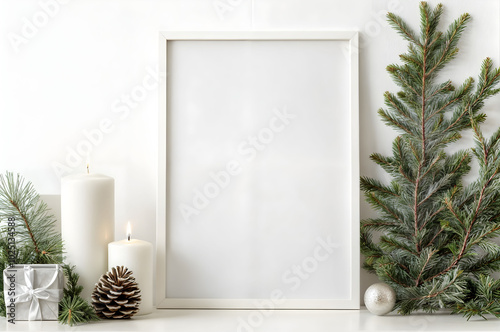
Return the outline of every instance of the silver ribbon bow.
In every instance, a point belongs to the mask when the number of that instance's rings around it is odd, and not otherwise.
[[[20,292],[12,298],[16,299],[16,303],[31,302],[29,313],[29,320],[42,320],[42,316],[40,308],[40,300],[52,302],[58,302],[59,300],[60,289],[48,289],[57,279],[59,274],[57,268],[49,283],[45,286],[34,289],[34,276],[35,270],[30,266],[24,266],[25,285],[16,283],[16,289]]]

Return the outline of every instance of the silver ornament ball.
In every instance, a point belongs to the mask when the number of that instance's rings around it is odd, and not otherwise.
[[[366,291],[364,295],[364,299],[365,305],[370,312],[376,315],[384,315],[392,311],[396,301],[396,294],[394,290],[388,285],[384,283],[375,283],[369,287]]]

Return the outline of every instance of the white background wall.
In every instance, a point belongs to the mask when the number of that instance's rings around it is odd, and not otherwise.
[[[167,0],[163,1],[143,0],[23,0],[16,1],[0,0],[0,172],[8,170],[20,173],[33,182],[42,195],[59,195],[61,172],[55,172],[54,165],[64,166],[64,174],[84,171],[86,153],[76,154],[91,147],[91,170],[113,176],[116,181],[116,238],[125,238],[125,223],[129,220],[142,225],[134,229],[134,237],[155,242],[155,215],[158,93],[156,89],[148,90],[144,100],[127,107],[124,99],[156,68],[158,59],[158,30],[356,30],[361,32],[360,65],[360,148],[361,174],[382,178],[386,175],[367,158],[373,152],[389,153],[395,132],[383,125],[375,113],[383,104],[383,91],[397,91],[385,71],[386,65],[398,61],[398,55],[405,50],[407,44],[386,25],[384,15],[389,10],[399,14],[414,26],[418,25],[418,0]],[[468,1],[464,0],[446,0],[443,21],[446,25],[462,13],[468,12],[474,17],[460,43],[461,53],[442,75],[458,84],[469,76],[476,76],[482,59],[489,55],[500,66],[500,3],[495,0]],[[500,125],[500,96],[488,101],[486,109],[489,115],[487,129],[491,131]],[[363,273],[361,292],[376,279]],[[363,201],[360,213],[364,219],[374,214]],[[104,120],[108,131],[100,137],[95,131]],[[223,3],[231,9],[222,13],[213,6]],[[57,198],[47,196],[57,209]],[[93,133],[93,143],[84,133]]]

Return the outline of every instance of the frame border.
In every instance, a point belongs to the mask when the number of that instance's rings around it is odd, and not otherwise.
[[[167,140],[168,126],[168,90],[167,55],[169,41],[192,40],[229,40],[318,40],[345,41],[349,42],[349,47],[345,55],[349,57],[350,66],[349,71],[349,94],[351,142],[351,214],[351,249],[350,253],[351,271],[350,299],[341,300],[337,299],[287,299],[282,305],[278,305],[275,309],[360,309],[360,289],[359,276],[360,272],[359,211],[360,200],[359,194],[359,75],[358,32],[354,31],[169,31],[159,33],[159,76],[165,78],[165,84],[160,86],[159,98],[158,135],[158,167],[156,229],[156,284],[155,301],[157,308],[202,309],[268,309],[257,305],[266,299],[198,299],[166,298],[166,236],[167,212],[169,208],[167,201],[168,194],[167,179],[168,170],[167,155],[168,144]]]

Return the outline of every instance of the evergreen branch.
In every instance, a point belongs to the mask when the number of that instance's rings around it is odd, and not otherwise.
[[[31,258],[27,258],[26,263],[48,263],[57,264],[62,261],[63,246],[60,234],[54,229],[55,219],[50,213],[46,203],[42,201],[33,186],[30,182],[25,183],[24,179],[18,174],[15,179],[13,173],[7,172],[5,175],[0,175],[0,218],[10,218],[14,217],[16,225],[16,243],[18,246],[29,246]],[[8,231],[5,225],[0,227],[1,231]]]
[[[382,228],[386,226],[397,226],[397,224],[391,222],[387,222],[382,220],[376,219],[369,219],[361,222],[361,229],[368,228],[373,228],[377,229],[378,228]]]
[[[371,193],[370,198],[386,211],[387,213],[391,215],[397,220],[400,222],[402,222],[402,221],[398,215],[393,211],[385,204],[384,204],[378,199],[377,199],[375,194],[373,193]]]
[[[442,186],[446,185],[446,182],[447,178],[445,178],[440,180],[441,183],[437,182],[434,186],[422,200],[418,203],[417,207],[419,207],[425,203],[442,188]],[[419,230],[421,229],[420,227]]]
[[[422,174],[421,178],[424,178],[434,167],[437,163],[439,161],[443,158],[443,157],[442,153],[435,158],[434,159],[428,167],[427,165],[427,170]],[[424,202],[422,201],[417,205],[420,205]]]
[[[429,216],[428,220],[430,220],[438,214],[445,210],[445,206],[443,206],[437,210]],[[423,224],[422,227],[425,227],[426,225],[427,224]]]
[[[460,114],[458,118],[454,120],[454,122],[450,124],[447,128],[443,130],[443,133],[445,133],[449,130],[450,130],[458,124],[459,124],[459,122],[463,120],[463,117],[467,114],[468,114],[469,109],[467,106]]]
[[[476,221],[479,214],[479,210],[483,201],[485,191],[491,182],[498,173],[499,170],[498,169],[494,171],[494,172],[489,178],[483,186],[481,190],[476,209],[472,220],[470,224],[468,233],[470,233],[470,229],[471,230],[474,223]]]
[[[417,164],[422,164],[422,157],[419,152],[417,147],[415,146],[413,142],[409,141],[408,144],[416,161],[419,163]],[[420,177],[418,172],[417,175],[415,183],[417,183],[417,179]]]
[[[465,153],[460,161],[460,163],[456,166],[454,170],[452,170],[450,174],[453,174],[457,172],[461,167],[463,163],[463,162],[469,158],[469,155]]]
[[[450,283],[442,289],[431,294],[429,294],[423,297],[423,298],[427,298],[427,299],[431,298],[436,297],[445,292],[448,288],[452,287],[452,285],[454,284]]]
[[[480,243],[483,239],[488,237],[490,235],[499,231],[500,231],[500,225],[499,225],[495,227],[494,227],[490,230],[489,230],[485,233],[480,235],[476,240],[472,241],[470,245],[472,246]]]
[[[40,253],[37,242],[34,235],[32,230],[31,229],[30,224],[26,216],[20,209],[16,202],[15,202],[12,200],[10,200],[10,202],[15,209],[16,209],[23,220],[23,221],[31,239],[33,243],[34,249],[37,252],[35,253]]]
[[[432,246],[437,237],[443,232],[443,228],[441,228],[433,237],[427,244],[426,246],[428,247]]]
[[[71,326],[87,323],[93,321],[97,321],[101,319],[96,315],[94,310],[92,306],[84,299],[79,296],[74,297],[65,297],[61,300],[60,305],[61,309],[59,315],[58,320],[61,324],[65,324]]]
[[[35,253],[40,253],[37,242],[31,229],[30,224],[26,215],[26,211],[22,211],[16,199],[16,194],[19,192],[23,193],[24,192],[28,193],[32,191],[31,183],[25,186],[23,181],[18,174],[17,177],[17,182],[14,181],[13,174],[7,171],[6,176],[0,175],[0,190],[5,200],[2,205],[5,210],[5,205],[10,203],[17,213],[22,219],[27,230],[34,247]],[[27,206],[31,207],[32,203]]]
[[[409,43],[407,53],[400,56],[401,65],[392,64],[387,67],[388,73],[401,90],[396,93],[385,92],[384,96],[385,110],[379,110],[379,114],[386,124],[402,132],[394,141],[390,158],[375,153],[370,158],[383,168],[391,178],[390,185],[368,178],[362,178],[361,187],[367,200],[380,214],[380,218],[363,221],[361,225],[361,240],[362,252],[366,256],[364,267],[375,273],[395,289],[398,296],[396,306],[403,315],[419,309],[429,312],[445,307],[452,308],[466,316],[492,314],[500,316],[500,281],[487,280],[479,275],[500,270],[500,247],[491,240],[500,236],[500,128],[487,140],[481,132],[480,125],[487,117],[480,112],[486,99],[500,92],[500,68],[494,69],[491,59],[487,58],[482,63],[476,87],[472,78],[467,79],[456,89],[450,80],[440,83],[435,83],[437,72],[458,54],[458,42],[470,18],[466,13],[451,23],[445,33],[437,30],[443,9],[440,4],[433,9],[424,1],[420,5],[420,33],[418,37],[402,19],[392,13],[388,14],[389,23]],[[464,149],[448,157],[444,149],[462,137],[461,132],[471,127],[474,134],[475,146],[469,151]],[[471,169],[471,157],[477,158],[479,165],[478,179],[465,187],[461,181]],[[382,232],[375,242],[371,237],[374,232]]]
[[[71,266],[65,263],[62,267],[67,280],[66,286],[64,289],[64,295],[72,297],[79,296],[83,290],[83,286],[79,285],[78,283],[79,279],[79,275],[74,271],[76,267],[77,266]]]
[[[432,92],[428,98],[431,98],[444,92],[447,92],[452,91],[453,87],[454,89],[452,82],[449,80],[448,80],[437,89],[436,88],[434,92]],[[428,118],[427,120],[432,117],[433,114],[439,113],[439,110],[438,110],[429,117]]]
[[[414,35],[414,34],[404,21],[399,17],[396,15],[392,13],[388,13],[387,18],[389,19],[389,23],[406,39],[411,42],[417,45],[421,46],[420,42],[417,39]]]
[[[492,270],[489,272],[493,272],[498,271],[500,264],[500,253],[495,254],[497,255],[488,255],[484,257],[480,260],[474,263],[473,265],[465,267],[464,270],[465,270],[470,273],[483,272],[483,273],[488,269]],[[491,267],[491,266],[495,264],[495,266]]]
[[[457,93],[455,97],[451,99],[446,103],[434,112],[426,119],[427,121],[434,117],[437,114],[439,114],[448,107],[453,104],[461,100],[466,92],[470,90],[474,81],[472,78],[469,78],[460,89],[460,93]],[[435,95],[431,95],[432,98]],[[439,90],[435,91],[438,92]]]
[[[485,167],[487,167],[488,163],[488,159],[489,149],[486,145],[485,142],[484,137],[480,131],[477,124],[472,120],[471,119],[472,124],[472,128],[474,132],[476,141],[480,144],[482,153],[483,153],[482,158],[484,168]]]
[[[420,270],[420,271],[417,278],[415,282],[415,286],[419,286],[420,284],[420,278],[421,278],[423,273],[425,269],[432,257],[437,251],[435,250],[433,250],[428,253],[427,258],[424,264]]]
[[[437,32],[435,36],[434,37],[431,42],[428,43],[428,48],[431,49],[432,49],[432,48],[436,43],[442,39],[443,35],[443,33],[441,32]]]
[[[420,181],[420,173],[421,169],[420,165],[418,170],[417,177],[417,178],[415,182],[414,197],[413,207],[414,217],[414,232],[413,236],[416,237],[418,233],[419,229],[418,224],[418,192]],[[420,252],[420,248],[417,242],[416,244],[416,248],[417,252]]]
[[[442,53],[440,58],[434,66],[428,71],[427,75],[430,75],[442,65],[443,61],[447,60],[447,56],[449,56],[449,52],[450,48],[454,46],[456,38],[459,38],[463,29],[465,28],[465,24],[470,20],[470,15],[466,13],[461,16],[458,21],[457,21],[450,27],[451,31],[451,36],[448,36],[446,46]],[[454,51],[457,52],[458,50]]]
[[[415,180],[410,179],[408,175],[403,171],[402,166],[400,166],[399,169],[400,174],[404,176],[403,177],[409,181],[410,183],[415,184]]]
[[[460,218],[458,214],[454,209],[451,202],[451,199],[446,198],[445,201],[446,206],[447,208],[453,215],[458,222],[460,222],[461,225],[465,225],[465,222]]]
[[[414,209],[414,236],[416,237],[419,231],[418,220],[418,211],[419,205],[418,200],[421,177],[422,167],[426,160],[426,135],[425,131],[426,115],[426,82],[427,74],[426,76],[427,56],[427,34],[425,40],[423,47],[422,76],[421,106],[421,136],[421,151],[422,159],[419,163],[417,172],[417,176],[415,181],[414,196],[413,211]],[[426,9],[427,4],[423,2],[421,4],[421,13],[425,13],[424,14],[426,25],[422,24],[423,28],[425,26],[426,33],[429,34],[428,13]],[[417,241],[416,246],[417,252],[420,252],[420,247]]]
[[[392,125],[395,127],[399,128],[405,132],[411,135],[413,135],[413,134],[409,128],[409,127],[403,124],[392,117],[386,112],[382,109],[380,109],[378,113],[384,119],[387,124]]]
[[[477,207],[471,222],[470,223],[464,238],[462,247],[456,258],[448,267],[437,274],[433,276],[426,279],[425,281],[431,280],[437,277],[446,273],[456,266],[459,262],[464,254],[467,247],[469,238],[471,235],[472,226],[473,226],[476,220],[478,215],[478,211],[484,197],[484,191],[498,171],[495,172],[488,180],[483,186],[478,200]],[[465,225],[465,222],[462,223]]]
[[[385,246],[394,247],[390,250],[394,250],[394,248],[405,251],[411,254],[412,255],[418,256],[418,254],[417,254],[408,247],[396,240],[397,239],[386,237],[385,236],[381,238],[381,243]]]
[[[423,64],[414,56],[409,56],[405,54],[401,54],[400,57],[400,58],[408,64],[409,64],[413,65],[417,67],[419,67]]]
[[[500,285],[498,280],[493,280],[490,276],[480,275],[477,281],[472,285],[476,291],[475,297],[467,303],[463,304],[457,304],[454,312],[463,314],[468,320],[473,316],[478,315],[484,319],[486,319],[486,314],[491,314],[500,319],[500,303],[498,299],[500,296]]]
[[[473,114],[474,108],[478,105],[480,105],[483,100],[490,95],[490,90],[497,84],[500,77],[500,70],[496,70],[496,73],[490,74],[491,69],[492,65],[491,59],[486,58],[483,63],[480,78],[480,82],[481,86],[474,100],[467,103],[467,105],[464,110],[456,120],[446,128],[443,132],[444,133],[453,128],[461,120],[465,114],[469,114],[469,111],[472,111],[471,115]],[[499,93],[497,91],[493,93]]]
[[[361,187],[363,191],[369,192],[373,192],[375,191],[384,194],[388,194],[396,197],[400,196],[396,193],[395,193],[387,187],[383,185],[378,181],[374,179],[363,177],[362,177],[360,183],[361,181]]]
[[[395,110],[397,110],[400,115],[407,119],[411,121],[413,120],[406,109],[405,111],[402,104],[395,102],[396,97],[388,92],[387,91],[384,95],[385,98],[388,103],[388,105],[392,106]]]
[[[376,163],[380,166],[385,170],[389,172],[394,168],[391,158],[388,158],[376,153],[375,153],[371,155],[370,154],[370,159]]]
[[[74,270],[76,266],[63,265],[63,266],[63,270],[67,280],[66,286],[63,291],[64,294],[62,299],[59,303],[59,312],[58,321],[62,324],[66,324],[72,326],[93,321],[98,321],[100,319],[95,312],[94,308],[84,299],[80,295],[84,286],[78,285],[79,275]]]
[[[405,87],[412,91],[414,93],[418,95],[418,93],[416,89],[411,85],[407,78],[406,78],[400,74],[398,69],[395,65],[391,65],[386,68],[386,70],[395,78],[397,78],[397,82],[403,87]]]
[[[388,278],[393,282],[397,284],[402,287],[406,287],[409,286],[405,284],[400,281],[395,279],[390,273],[386,272],[385,273],[384,275]],[[395,264],[391,264],[387,263],[386,265],[393,265]],[[381,267],[383,266],[385,265],[381,265]]]

